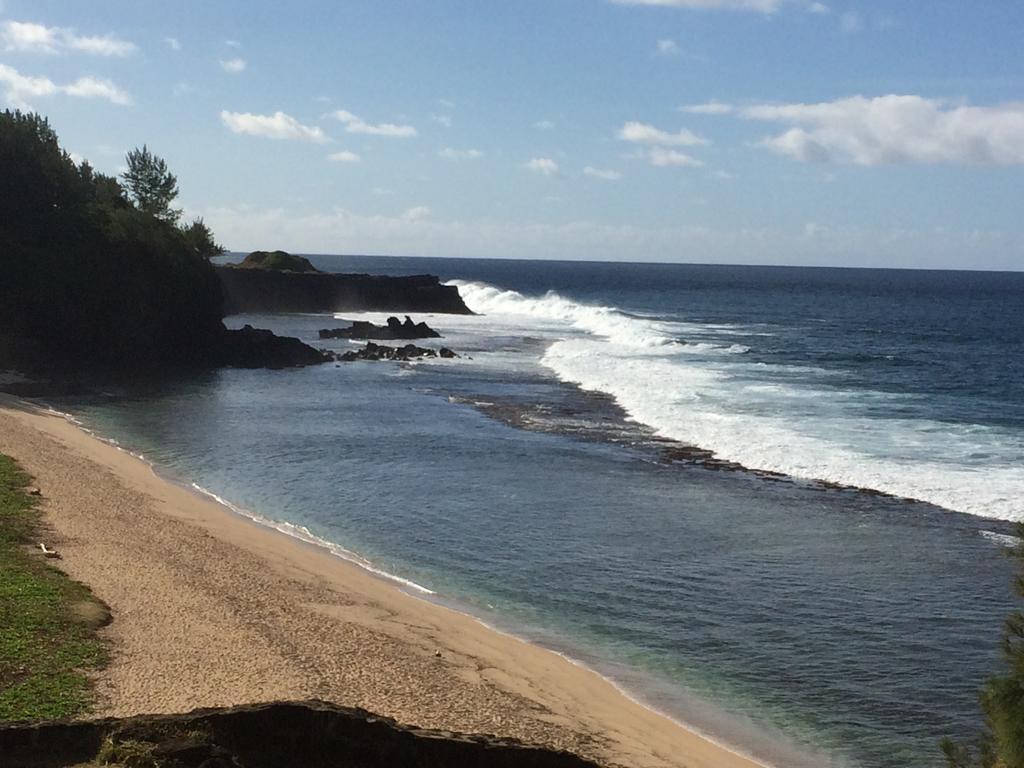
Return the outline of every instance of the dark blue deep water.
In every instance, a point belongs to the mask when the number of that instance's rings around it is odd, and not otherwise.
[[[941,736],[971,737],[980,726],[975,692],[999,668],[1000,623],[1012,607],[1011,522],[1024,517],[1024,274],[385,258],[323,256],[313,262],[328,270],[393,274],[433,273],[456,283],[477,317],[425,317],[464,358],[413,365],[361,363],[286,371],[224,371],[196,379],[143,384],[105,397],[58,403],[98,430],[143,453],[163,470],[265,518],[289,523],[486,620],[587,662],[651,704],[779,766],[939,766]],[[231,317],[316,342],[317,328],[342,324],[327,316]],[[732,468],[713,470],[688,460],[687,446],[708,449]]]

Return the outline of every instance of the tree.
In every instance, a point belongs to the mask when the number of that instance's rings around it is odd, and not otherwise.
[[[176,223],[182,212],[170,206],[178,195],[177,178],[169,172],[166,162],[161,158],[152,154],[144,144],[141,149],[137,148],[129,152],[126,156],[127,169],[122,175],[123,182],[138,209],[157,218],[172,223]]]
[[[81,228],[81,206],[87,195],[87,187],[69,155],[60,148],[57,136],[45,118],[33,113],[5,110],[0,115],[0,240],[5,246],[13,242],[48,244],[63,233]]]
[[[74,365],[124,367],[173,362],[200,364],[219,354],[223,338],[223,297],[217,273],[176,224],[171,204],[178,189],[164,162],[144,148],[129,154],[128,190],[84,161],[77,164],[60,146],[57,136],[43,116],[0,110],[0,368],[22,365],[47,370]]]
[[[182,232],[188,245],[201,257],[208,259],[224,253],[225,248],[215,242],[213,234],[202,218],[198,216],[188,227],[182,227]]]
[[[1015,611],[1005,620],[1003,637],[1003,655],[1009,669],[1005,673],[990,679],[981,694],[981,705],[985,715],[987,729],[980,739],[976,755],[968,748],[947,739],[941,743],[949,768],[1024,768],[1024,611]],[[1011,553],[1020,561],[1021,569],[1014,581],[1015,592],[1024,599],[1024,523],[1019,523],[1017,533],[1021,540]]]

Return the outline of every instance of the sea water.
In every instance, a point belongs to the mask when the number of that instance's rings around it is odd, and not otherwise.
[[[998,668],[1000,622],[1012,607],[1011,521],[1024,520],[1024,274],[312,256],[323,270],[387,274],[434,273],[457,287],[476,316],[418,316],[440,331],[461,359],[410,364],[358,363],[282,371],[223,371],[58,403],[100,431],[146,454],[159,468],[295,534],[330,544],[337,553],[395,577],[412,593],[445,602],[589,665],[652,706],[777,766],[938,766],[940,737],[971,738],[980,727],[976,690]],[[387,315],[345,314],[231,317],[228,325],[251,323],[341,351],[352,341],[318,342],[316,329]]]

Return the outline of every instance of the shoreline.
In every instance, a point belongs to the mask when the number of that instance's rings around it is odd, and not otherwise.
[[[764,768],[768,765],[642,702],[613,680],[563,652],[530,642],[446,603],[410,593],[403,587],[424,589],[372,567],[334,551],[335,547],[310,534],[308,539],[279,529],[283,524],[240,510],[199,486],[189,488],[161,476],[154,464],[81,425],[73,416],[7,396],[0,396],[0,420],[16,423],[59,452],[64,451],[133,491],[159,509],[155,522],[183,524],[189,531],[174,531],[213,540],[226,549],[240,549],[274,574],[270,587],[297,578],[354,599],[355,609],[341,611],[340,629],[369,628],[401,641],[399,658],[360,660],[357,664],[409,665],[406,653],[427,651],[437,660],[430,671],[443,688],[501,701],[503,712],[490,717],[491,726],[477,724],[479,712],[468,717],[427,696],[415,695],[412,702],[390,707],[387,696],[367,708],[402,721],[452,730],[492,732],[574,751],[601,762],[633,766],[719,766],[723,768]],[[109,600],[110,576],[89,579],[78,552],[89,547],[80,527],[71,539],[47,506],[47,523],[53,527],[65,558],[63,567],[111,604],[115,619],[111,627],[114,661],[98,681],[99,704],[96,715],[144,712],[154,685],[130,679],[159,665],[160,639],[149,637],[149,666],[123,659],[126,642],[115,637],[131,620],[131,606]],[[48,500],[46,468],[38,466],[40,456],[18,455],[26,440],[9,429],[0,431],[0,449],[13,455],[36,477]],[[315,691],[320,697],[351,705],[366,706],[366,697],[338,692],[328,682]],[[251,686],[229,703],[268,700],[267,686]],[[295,699],[310,691],[301,680],[269,686]],[[214,704],[209,695],[186,690],[187,709]],[[318,604],[318,620],[338,612]],[[173,669],[163,669],[159,678],[167,680]],[[130,541],[118,541],[122,550],[131,546]]]
[[[772,762],[734,745],[680,716],[645,700],[642,694],[633,692],[627,683],[600,669],[600,664],[592,664],[574,655],[569,649],[502,625],[496,611],[494,623],[464,606],[457,598],[448,596],[403,577],[378,568],[357,553],[314,534],[303,526],[275,520],[243,508],[191,481],[187,487],[160,474],[158,466],[142,456],[117,445],[115,440],[114,447],[144,462],[159,478],[213,501],[241,520],[281,535],[305,547],[311,547],[364,572],[407,597],[464,617],[474,622],[487,631],[554,655],[571,665],[598,677],[631,703],[665,720],[695,737],[703,740],[741,759],[754,768],[780,768],[787,763]],[[774,746],[776,751],[792,756],[799,749],[796,745],[772,740],[770,732],[757,729],[762,742]],[[831,764],[826,756],[817,763],[811,753],[801,752],[797,758],[800,766]],[[715,715],[728,717],[726,710],[715,710]],[[107,438],[93,434],[94,438],[106,442]],[[638,673],[638,678],[644,678],[648,673]]]
[[[210,499],[244,521],[277,533],[303,545],[323,552],[363,571],[406,596],[457,614],[477,623],[485,630],[555,655],[575,667],[595,675],[610,685],[628,701],[666,720],[685,731],[751,763],[756,768],[779,768],[758,758],[643,700],[641,696],[633,693],[622,683],[567,651],[534,640],[464,609],[456,598],[449,598],[429,588],[410,580],[375,567],[355,552],[315,535],[303,526],[277,521],[242,508],[193,482],[186,489]],[[180,487],[185,487],[159,474],[157,467],[142,456],[126,449],[118,448],[148,465],[157,477]],[[106,442],[105,438],[93,435],[97,439]],[[56,410],[57,415],[66,415]]]
[[[527,635],[493,623],[463,607],[456,598],[447,598],[434,590],[400,576],[378,568],[357,553],[312,533],[304,526],[275,520],[239,506],[189,479],[175,478],[161,472],[160,467],[142,454],[125,447],[116,439],[103,436],[86,425],[71,413],[58,410],[47,404],[44,413],[63,419],[94,439],[136,459],[146,465],[156,477],[181,489],[195,493],[199,498],[211,500],[242,521],[273,531],[303,545],[325,552],[365,572],[409,596],[469,618],[488,630],[517,641],[552,653],[573,665],[596,675],[611,685],[625,698],[687,731],[753,763],[760,768],[777,768],[773,764],[765,762],[686,721],[647,702],[638,694],[632,693],[625,684],[553,644],[546,644]],[[4,406],[0,399],[0,412]]]

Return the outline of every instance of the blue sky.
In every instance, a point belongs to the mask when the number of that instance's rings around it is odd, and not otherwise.
[[[119,171],[126,151],[145,142],[177,172],[187,214],[203,216],[228,248],[410,255],[1024,269],[1024,54],[1024,4],[1017,0],[821,0],[510,0],[199,2],[0,0],[0,100],[48,115],[67,149],[110,174]]]

